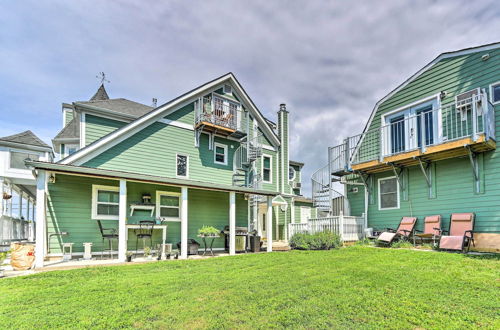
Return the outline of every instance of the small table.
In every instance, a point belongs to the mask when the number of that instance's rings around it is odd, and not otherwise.
[[[217,235],[210,236],[200,235],[197,236],[203,239],[202,240],[204,244],[204,248],[203,257],[207,252],[207,247],[208,247],[208,251],[210,252],[212,256],[214,256],[213,249],[213,244],[215,239],[221,237]],[[211,239],[210,243],[208,246],[206,240],[207,238],[210,239]]]
[[[153,228],[153,230],[157,230],[161,229],[162,231],[162,258],[166,257],[165,256],[165,246],[166,242],[167,230],[168,225],[157,225],[155,224]],[[131,229],[140,229],[140,225],[138,224],[127,224],[126,227],[127,228],[126,233],[126,240],[128,243],[128,230]]]

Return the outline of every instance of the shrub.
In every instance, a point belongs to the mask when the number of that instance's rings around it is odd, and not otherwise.
[[[220,231],[216,228],[211,226],[207,226],[203,225],[198,231],[198,235],[201,236],[218,236],[220,235]]]
[[[341,241],[340,236],[330,231],[325,231],[313,234],[305,233],[298,233],[292,236],[290,240],[290,245],[293,249],[306,250],[329,250],[333,248],[337,248],[341,246]]]
[[[413,244],[411,242],[404,240],[400,240],[396,242],[394,242],[391,246],[391,247],[396,248],[408,248],[406,249],[414,248]]]

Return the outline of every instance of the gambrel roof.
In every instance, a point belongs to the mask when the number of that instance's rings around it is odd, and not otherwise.
[[[51,149],[51,147],[45,143],[34,134],[31,130],[29,130],[16,134],[0,138],[0,143],[1,141],[32,146],[41,147]]]
[[[460,56],[466,55],[479,52],[500,48],[500,41],[495,43],[487,44],[475,47],[467,48],[455,51],[445,52],[439,55],[425,66],[402,83],[377,102],[363,131],[364,132],[368,130],[370,126],[372,121],[375,116],[380,105],[420,76],[424,73],[430,69],[436,64],[444,59]]]
[[[60,161],[63,164],[68,164],[79,165],[99,154],[105,151],[138,132],[144,128],[185,106],[208,91],[224,84],[230,83],[234,87],[242,102],[247,106],[250,113],[259,123],[259,127],[274,146],[279,146],[280,142],[279,138],[238,81],[232,73],[228,73],[202,85],[166,103],[147,113],[126,125],[92,143]]]

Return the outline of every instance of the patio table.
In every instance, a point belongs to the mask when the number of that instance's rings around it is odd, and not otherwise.
[[[210,252],[212,256],[214,256],[213,249],[213,244],[215,239],[221,237],[217,235],[210,236],[200,235],[197,236],[201,238],[202,238],[203,244],[204,244],[204,248],[203,257],[207,252],[207,247],[208,247],[208,251]],[[208,239],[206,238],[211,239],[210,244],[208,245],[206,239]]]
[[[165,258],[165,246],[166,242],[167,230],[168,225],[164,224],[166,225],[154,225],[153,231],[154,230],[162,230],[162,258]],[[128,233],[130,229],[140,229],[140,225],[138,224],[127,224],[126,227],[127,228],[126,233],[126,240],[128,243]]]

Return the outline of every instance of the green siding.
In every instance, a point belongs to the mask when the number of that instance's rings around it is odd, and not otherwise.
[[[65,127],[74,117],[74,111],[72,110],[66,110],[65,113],[66,113],[65,118]]]
[[[194,115],[194,103],[191,103],[187,105],[164,117],[166,119],[167,119],[183,123],[194,125],[195,120]]]
[[[87,114],[85,116],[85,144],[87,145],[97,140],[121,127],[125,126],[128,123]]]
[[[277,163],[278,158],[276,152],[264,149],[263,151],[263,155],[267,155],[271,157],[272,161],[272,171],[271,169],[272,182],[270,183],[262,183],[262,189],[267,190],[277,191],[278,187],[278,173],[279,167]],[[258,167],[260,167],[260,172],[263,178],[262,172],[263,174],[263,166],[262,157],[256,161],[260,162],[258,163]]]
[[[104,180],[74,176],[58,175],[55,184],[49,184],[49,189],[47,211],[47,222],[48,234],[60,231],[68,231],[68,236],[54,237],[50,240],[51,253],[61,253],[61,242],[74,242],[73,251],[78,252],[83,252],[83,242],[93,242],[93,251],[101,251],[103,248],[99,229],[96,221],[91,219],[92,184],[118,186],[118,181]],[[222,230],[229,222],[229,193],[188,189],[188,236],[201,242],[197,235],[198,229],[205,225],[213,226]],[[127,184],[127,212],[131,203],[140,201],[143,193],[150,193],[152,198],[155,203],[156,191],[179,191],[179,188],[159,185],[136,183],[128,183]],[[236,226],[247,226],[247,218],[248,207],[243,195],[236,194]],[[168,226],[167,235],[167,243],[175,244],[180,241],[180,222],[167,222]],[[131,216],[127,213],[127,223],[137,223],[141,220],[149,220],[154,219],[149,212],[141,211]],[[133,230],[129,230],[128,250],[135,250],[135,238]],[[117,228],[118,221],[114,220],[102,220],[103,228]],[[161,243],[161,230],[154,231],[153,244]],[[223,238],[215,240],[214,247],[223,247]],[[142,242],[139,242],[139,249],[142,249]],[[118,248],[115,241],[114,249]]]
[[[370,199],[368,217],[369,226],[377,228],[391,227],[397,226],[402,216],[414,215],[420,218],[417,228],[422,229],[424,215],[441,214],[444,220],[444,228],[448,228],[450,214],[457,212],[474,212],[476,216],[475,230],[482,232],[500,232],[500,208],[497,204],[500,199],[500,164],[498,150],[483,153],[479,158],[481,169],[481,193],[475,193],[471,167],[468,158],[457,158],[435,162],[433,169],[435,176],[431,195],[419,167],[410,167],[407,172],[407,189],[400,197],[400,208],[395,210],[378,210],[378,178],[392,176],[392,172],[378,174],[374,176],[374,185]],[[370,129],[380,128],[382,114],[443,91],[447,91],[447,96],[441,102],[445,104],[453,102],[456,95],[476,87],[485,88],[489,94],[489,85],[500,80],[500,50],[496,49],[442,60],[381,104],[371,124]],[[361,186],[359,192],[348,194],[352,215],[360,215],[364,210],[364,194]],[[499,140],[500,126],[500,105],[495,106],[497,140]],[[491,56],[486,62],[480,58],[487,52]]]

